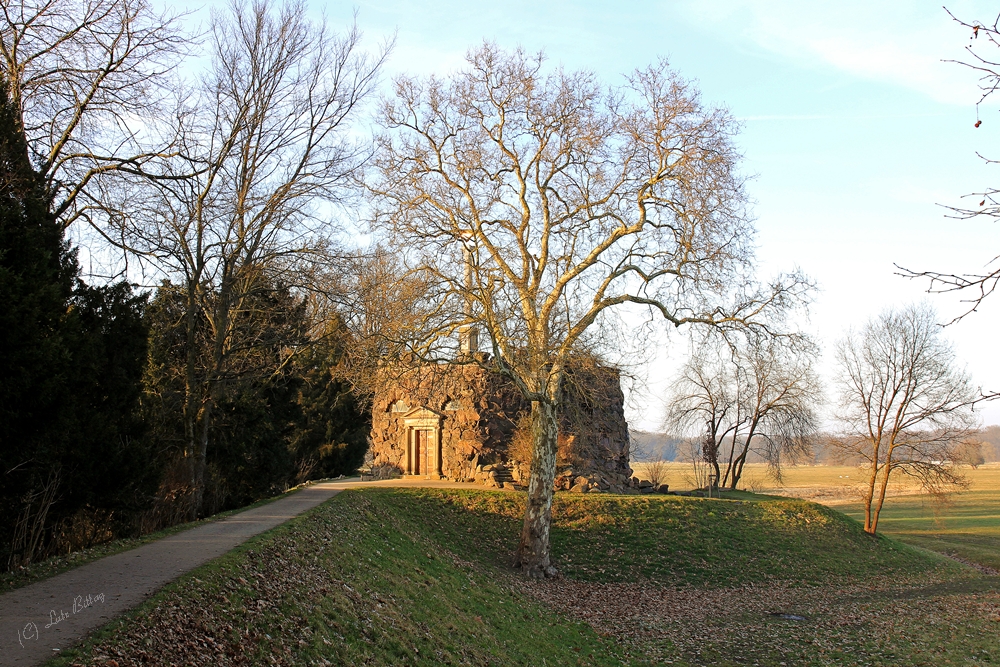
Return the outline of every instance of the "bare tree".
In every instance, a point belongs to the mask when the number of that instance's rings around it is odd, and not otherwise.
[[[753,453],[767,461],[772,476],[779,479],[783,460],[803,454],[808,448],[807,438],[816,428],[815,408],[821,392],[813,367],[817,350],[808,338],[800,335],[772,338],[751,335],[741,340],[725,340],[718,336],[709,335],[704,337],[673,385],[667,413],[667,426],[672,429],[703,434],[702,455],[705,461],[713,466],[718,485],[736,490],[749,455]]]
[[[671,387],[664,427],[668,431],[682,434],[686,432],[692,435],[690,442],[698,444],[695,456],[713,468],[716,484],[722,479],[720,452],[727,438],[734,439],[735,430],[744,425],[745,419],[741,410],[738,379],[735,372],[737,365],[729,358],[731,351],[718,336],[706,336],[692,354]]]
[[[403,254],[396,249],[377,244],[367,249],[357,250],[339,260],[335,270],[326,276],[328,303],[339,310],[354,341],[345,356],[344,379],[351,383],[355,395],[369,401],[385,384],[394,382],[411,373],[412,368],[398,362],[405,357],[413,339],[413,332],[420,329],[421,323],[426,316],[428,286],[421,276],[408,273],[403,263]]]
[[[750,281],[753,231],[732,138],[738,126],[724,110],[702,107],[695,88],[661,63],[633,74],[622,87],[606,87],[590,72],[543,71],[543,58],[486,44],[467,55],[468,67],[444,79],[397,78],[394,97],[384,103],[375,173],[370,180],[377,225],[408,251],[409,267],[427,278],[429,308],[411,350],[418,359],[478,363],[510,377],[532,406],[533,453],[526,511],[514,563],[530,576],[551,576],[549,532],[558,435],[558,407],[563,381],[575,350],[594,342],[611,309],[625,305],[674,325],[745,326],[771,308],[799,298],[808,284],[798,275],[761,287]],[[479,333],[484,333],[489,355],[477,354]]]
[[[962,482],[961,474],[952,464],[962,444],[974,431],[977,422],[971,408],[979,397],[966,373],[956,368],[954,351],[943,337],[933,309],[922,305],[887,311],[869,321],[860,331],[852,331],[838,344],[836,357],[839,368],[838,382],[840,395],[839,418],[845,429],[844,435],[835,441],[847,454],[860,456],[869,470],[864,495],[866,533],[875,534],[890,478],[895,471],[917,478],[926,489],[934,490]]]
[[[0,0],[0,54],[3,58],[3,73],[20,114],[35,168],[43,175],[54,197],[54,212],[65,228],[80,219],[90,221],[102,234],[108,234],[107,222],[129,214],[112,205],[122,197],[108,195],[118,190],[118,180],[143,174],[149,162],[175,149],[161,136],[157,122],[173,104],[169,100],[172,89],[168,76],[183,56],[189,42],[179,28],[177,15],[156,12],[146,0]]]
[[[193,513],[200,509],[214,405],[227,382],[256,369],[238,364],[257,343],[259,332],[239,327],[263,292],[280,283],[297,285],[303,265],[320,259],[335,229],[316,206],[338,202],[367,155],[347,134],[350,121],[373,86],[388,48],[373,57],[360,51],[361,35],[355,26],[339,35],[308,19],[304,3],[294,1],[279,7],[266,0],[257,0],[249,5],[235,1],[226,12],[213,12],[210,35],[212,62],[188,108],[178,117],[180,151],[175,159],[161,162],[159,188],[145,207],[150,217],[125,229],[127,242],[174,282],[183,296],[182,323],[186,348],[183,415],[186,442],[184,456],[190,463]],[[284,361],[288,361],[297,347],[289,340]]]

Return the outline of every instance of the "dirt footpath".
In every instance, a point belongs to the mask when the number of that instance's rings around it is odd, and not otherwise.
[[[407,481],[361,482],[354,478],[342,481],[318,483],[262,506],[149,543],[132,550],[104,558],[0,596],[0,665],[23,666],[40,664],[122,613],[136,606],[163,586],[187,572],[229,551],[251,537],[275,527],[331,498],[345,488],[360,486],[416,486],[469,488],[469,485],[428,481]]]

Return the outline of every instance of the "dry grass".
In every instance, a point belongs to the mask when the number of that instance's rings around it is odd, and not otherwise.
[[[860,490],[865,482],[865,473],[856,466],[819,465],[815,466],[787,466],[782,471],[782,478],[779,483],[768,475],[767,465],[762,464],[748,464],[738,488],[763,493],[808,499],[830,505],[854,502],[860,498]],[[975,469],[968,467],[963,470],[971,483],[969,491],[1000,491],[1000,463],[990,463]],[[685,491],[695,488],[695,476],[692,463],[680,462],[664,462],[662,475],[664,482],[670,485],[671,490]],[[904,476],[890,483],[889,495],[894,496],[920,494],[920,488],[917,482]],[[634,476],[649,480],[651,463],[633,462]]]

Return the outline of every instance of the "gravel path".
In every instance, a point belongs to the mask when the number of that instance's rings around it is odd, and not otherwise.
[[[129,551],[104,558],[0,596],[0,665],[25,666],[40,664],[122,613],[136,606],[163,586],[187,572],[227,552],[253,536],[275,527],[331,498],[343,489],[364,485],[463,487],[470,486],[445,482],[409,481],[362,482],[350,480],[318,483],[262,506],[149,543]]]

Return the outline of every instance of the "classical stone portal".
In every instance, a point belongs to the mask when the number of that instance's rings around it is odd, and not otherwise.
[[[527,479],[530,463],[529,406],[511,381],[474,364],[431,364],[394,372],[395,377],[374,396],[371,439],[374,464],[407,476],[435,479],[467,480],[480,479],[496,465],[514,484]],[[629,477],[629,439],[618,372],[612,368],[591,365],[574,371],[567,381],[560,418],[559,463],[561,470],[572,469],[576,474],[603,473],[613,485]]]
[[[407,453],[407,464],[404,472],[406,476],[442,479],[441,456],[441,430],[443,415],[427,408],[422,407],[410,411],[401,417],[404,427],[408,444]]]

